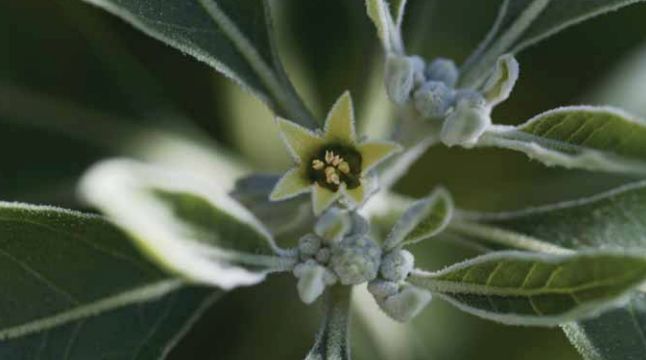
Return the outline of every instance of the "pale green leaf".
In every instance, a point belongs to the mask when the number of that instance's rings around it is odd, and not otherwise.
[[[557,249],[573,250],[595,248],[633,248],[646,249],[646,182],[638,182],[590,198],[534,208],[516,212],[474,215],[469,218],[481,222],[479,229],[466,227],[457,223],[453,230],[478,239],[503,244],[507,247],[528,248],[527,244],[537,244],[534,250]],[[646,331],[646,295],[636,293],[625,306],[607,312],[596,318],[562,326],[569,338],[586,359],[627,360],[636,360],[641,358],[646,351],[646,343],[643,336]]]
[[[165,358],[172,349],[204,311],[221,295],[222,291],[200,288],[185,288],[154,300],[130,305],[91,317],[76,320],[67,324],[22,337],[6,340],[0,340],[0,358],[7,360],[40,359],[59,359],[76,360],[99,359],[128,359],[145,360]]]
[[[451,218],[453,210],[453,202],[449,192],[445,189],[440,187],[436,189],[427,197],[417,201],[410,205],[394,226],[384,243],[384,250],[390,250],[398,246],[413,244],[433,236],[441,232],[448,224]]]
[[[502,0],[497,19],[485,39],[469,58],[463,67],[460,82],[463,86],[475,87],[481,84],[492,69],[498,57],[507,52],[516,53],[568,27],[602,14],[639,2],[641,0]]]
[[[102,218],[56,208],[12,203],[0,203],[0,275],[4,289],[0,298],[0,339],[6,340],[46,330],[131,304],[154,300],[182,287],[182,282],[166,275],[141,255],[122,232]]]
[[[637,252],[601,251],[597,250],[568,255],[553,255],[511,251],[505,251],[483,255],[449,267],[434,273],[416,272],[407,279],[411,284],[428,289],[463,310],[485,318],[509,324],[552,326],[593,316],[627,300],[628,295],[646,280],[646,256]]]
[[[301,102],[286,75],[275,51],[272,30],[270,10],[266,0],[237,1],[232,0],[83,0],[102,8],[118,16],[145,33],[161,41],[210,65],[259,97],[277,112],[295,121],[311,126],[316,124]]]
[[[350,305],[352,288],[350,287],[337,285],[329,289],[326,294],[325,312],[314,345],[306,357],[306,360],[350,360],[349,334],[348,330],[350,315],[349,311]]]
[[[509,234],[534,238],[559,247],[572,250],[602,248],[640,248],[646,250],[646,182],[642,181],[624,186],[592,197],[506,213],[474,214],[465,217],[487,226],[505,231]],[[473,232],[470,236],[478,236]]]
[[[646,122],[617,109],[605,107],[574,106],[554,109],[538,115],[523,124],[516,127],[501,126],[493,127],[482,136],[478,145],[499,147],[522,152],[531,158],[550,166],[562,166],[568,168],[628,174],[646,174]]]
[[[81,184],[81,193],[85,199],[108,215],[112,221],[127,232],[133,240],[147,255],[161,266],[192,281],[214,285],[226,289],[238,286],[255,284],[263,280],[267,272],[283,270],[292,267],[294,260],[285,251],[278,248],[269,233],[255,217],[241,205],[226,194],[218,185],[197,176],[189,176],[162,168],[126,160],[113,160],[100,163],[88,171]]]

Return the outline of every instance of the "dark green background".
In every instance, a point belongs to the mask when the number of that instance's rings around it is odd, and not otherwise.
[[[74,183],[83,170],[98,159],[116,153],[124,127],[143,124],[168,128],[194,126],[234,150],[241,148],[262,170],[282,169],[287,160],[279,146],[249,131],[249,124],[272,124],[267,114],[249,118],[231,106],[234,98],[239,109],[252,101],[205,65],[139,33],[121,21],[90,6],[71,0],[0,1],[0,199],[78,207],[74,194]],[[636,5],[572,28],[520,54],[521,78],[511,99],[494,112],[496,123],[517,123],[557,105],[579,104],[620,61],[646,41],[646,5]],[[371,64],[383,61],[374,31],[365,14],[363,0],[275,0],[280,43],[301,88],[306,87],[319,116],[344,89],[351,89],[359,110]],[[396,188],[409,195],[422,195],[441,182],[453,192],[459,207],[485,210],[508,209],[579,197],[631,180],[621,177],[544,168],[521,155],[495,150],[464,151],[433,148]],[[294,281],[287,275],[274,277],[259,287],[236,290],[217,303],[172,354],[171,359],[301,359],[313,341],[319,314],[316,306],[307,307],[297,299]],[[578,359],[577,355],[559,330],[500,326],[462,313],[437,300],[412,325],[417,332],[409,341],[418,359]],[[405,31],[410,50],[426,57],[444,56],[462,60],[484,35],[495,14],[497,1],[464,0],[438,1],[412,0]],[[469,255],[455,245],[432,241],[417,248],[418,264],[434,269]],[[356,321],[354,351],[357,359],[373,359],[373,343]]]

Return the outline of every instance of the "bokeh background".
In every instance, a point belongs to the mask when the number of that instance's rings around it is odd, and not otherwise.
[[[290,162],[275,134],[271,114],[257,101],[202,63],[146,36],[116,18],[76,0],[0,0],[0,199],[83,209],[73,191],[79,175],[94,162],[110,155],[140,156],[145,148],[166,146],[160,139],[142,135],[156,130],[182,134],[240,156],[263,172],[280,171]],[[646,5],[634,5],[574,27],[520,54],[521,76],[511,99],[495,110],[495,123],[519,123],[538,113],[561,105],[582,104],[616,104],[646,118]],[[273,0],[273,6],[281,54],[299,91],[319,117],[345,88],[351,90],[359,112],[370,106],[365,99],[382,86],[378,76],[383,57],[362,0]],[[580,359],[560,330],[510,327],[481,320],[437,301],[409,325],[403,326],[387,320],[367,298],[356,312],[353,327],[353,349],[356,359]],[[463,151],[434,146],[395,188],[402,193],[419,197],[440,183],[452,191],[459,207],[480,210],[507,210],[585,196],[634,179],[623,177],[547,168],[511,152],[492,150]],[[291,276],[275,276],[261,286],[236,290],[217,302],[172,353],[170,359],[301,359],[311,345],[320,317],[318,306],[306,306],[298,300]],[[499,0],[411,0],[404,31],[409,50],[428,59],[439,56],[463,60],[484,35],[494,17]],[[474,254],[452,242],[437,240],[416,247],[418,263],[432,270]]]

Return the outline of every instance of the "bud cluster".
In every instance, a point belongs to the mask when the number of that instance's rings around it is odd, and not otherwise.
[[[421,57],[390,54],[387,59],[385,73],[386,90],[391,100],[399,105],[411,103],[419,115],[423,118],[442,122],[440,138],[447,146],[459,145],[467,147],[475,145],[480,137],[491,124],[491,112],[493,107],[508,97],[518,77],[518,64],[511,55],[505,55],[500,58],[492,74],[481,90],[456,88],[459,76],[459,71],[453,60],[438,58],[427,64]]]
[[[301,298],[305,303],[312,303],[321,295],[327,286],[333,285],[338,282],[344,285],[355,285],[367,282],[377,277],[381,258],[381,248],[368,234],[369,228],[365,220],[356,214],[350,215],[352,219],[348,221],[348,214],[334,209],[320,218],[315,227],[315,232],[304,236],[300,239],[297,250],[300,262],[293,268],[293,274],[299,279],[297,287]]]
[[[404,282],[413,269],[414,265],[414,257],[410,252],[400,249],[395,249],[383,255],[379,271],[380,277],[371,281],[368,285],[368,289],[384,312],[392,318],[398,321],[404,322],[409,320],[416,316],[431,300],[431,294],[427,291],[408,284]]]

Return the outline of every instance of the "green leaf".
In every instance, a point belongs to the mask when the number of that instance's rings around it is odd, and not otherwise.
[[[38,359],[66,359],[70,360],[103,359],[164,359],[174,346],[201,315],[223,292],[201,288],[185,288],[154,300],[131,305],[91,317],[81,319],[64,325],[26,336],[0,342],[0,358],[7,360]]]
[[[100,217],[49,207],[1,202],[0,207],[0,276],[5,289],[0,296],[0,339],[9,339],[48,329],[130,304],[153,300],[180,288],[183,283],[163,273],[141,255],[122,232]]]
[[[86,200],[104,212],[120,227],[131,236],[133,241],[157,264],[192,281],[216,286],[226,289],[261,282],[268,272],[290,269],[295,261],[291,254],[277,247],[269,233],[253,215],[206,178],[185,175],[162,168],[126,160],[112,160],[97,164],[87,172],[81,184],[81,193]]]
[[[306,357],[306,360],[350,360],[349,334],[348,331],[350,315],[349,311],[352,287],[338,285],[330,288],[326,294],[325,314],[323,319],[313,347]]]
[[[563,248],[574,250],[584,249],[617,248],[646,249],[646,182],[642,181],[624,186],[592,197],[506,213],[476,214],[468,218],[491,228],[495,228],[520,237],[533,238]],[[470,236],[477,236],[474,232]]]
[[[260,98],[279,114],[309,126],[317,125],[301,102],[286,75],[276,53],[273,39],[270,9],[266,0],[237,1],[232,0],[84,0],[118,16],[145,33],[208,64]]]
[[[479,214],[469,219],[482,222],[479,229],[458,224],[454,229],[463,234],[501,244],[501,234],[508,237],[507,247],[528,248],[527,244],[537,244],[536,250],[546,249],[546,245],[568,250],[599,248],[633,248],[646,249],[646,182],[638,182],[586,199],[572,201],[515,212],[492,214]],[[607,312],[595,318],[564,325],[563,329],[571,341],[586,359],[603,359],[610,360],[641,359],[646,351],[643,335],[646,331],[646,295],[641,293],[633,296],[625,306]]]
[[[637,253],[602,251],[597,250],[568,255],[552,255],[510,251],[491,253],[468,260],[434,273],[416,272],[407,279],[411,284],[428,289],[463,310],[481,317],[509,324],[551,326],[592,316],[626,301],[628,294],[646,280],[646,255]]]
[[[449,192],[442,187],[436,189],[427,197],[415,202],[407,209],[394,226],[385,241],[383,246],[386,251],[393,249],[398,246],[413,244],[438,234],[447,226],[451,218],[453,210],[453,202]]]
[[[585,359],[596,360],[638,360],[643,359],[646,349],[646,342],[643,335],[646,330],[646,295],[642,293],[633,296],[625,306],[603,313],[597,318],[564,325],[562,328],[569,339]]]
[[[605,107],[574,106],[554,109],[538,115],[518,127],[500,126],[493,127],[480,138],[479,146],[493,146],[522,152],[531,158],[539,161],[548,166],[557,166],[594,171],[646,175],[646,122],[617,109]]]
[[[475,87],[481,84],[493,67],[498,57],[506,52],[517,53],[534,44],[568,27],[605,13],[639,2],[641,0],[598,0],[594,1],[586,0],[502,0],[497,18],[485,39],[469,58],[463,67],[460,82],[462,86]]]

